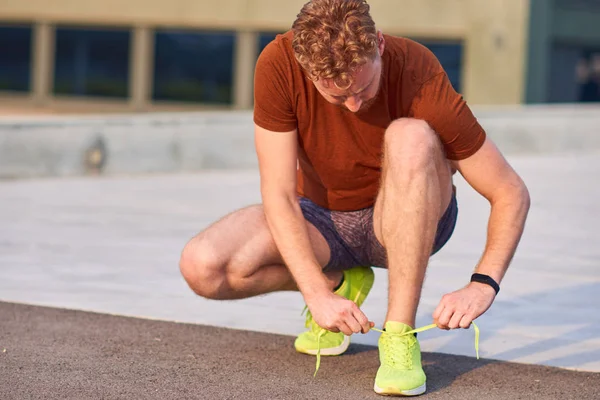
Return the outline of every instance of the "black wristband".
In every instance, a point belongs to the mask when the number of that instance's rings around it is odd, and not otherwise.
[[[471,277],[471,282],[477,282],[489,285],[490,286],[495,290],[496,294],[497,295],[500,290],[500,288],[498,284],[494,279],[487,275],[476,273],[474,273]]]

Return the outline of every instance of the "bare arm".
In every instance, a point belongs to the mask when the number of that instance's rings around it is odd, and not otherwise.
[[[523,181],[506,161],[492,141],[488,138],[480,149],[472,156],[464,160],[454,162],[455,167],[475,190],[490,202],[491,208],[485,249],[475,271],[492,277],[497,283],[501,282],[513,257],[523,232],[530,205],[529,193]],[[486,284],[471,282],[464,288],[444,296],[434,312],[433,317],[438,327],[445,329],[468,328],[471,322],[489,309],[495,298],[495,290]]]
[[[275,242],[307,305],[317,325],[334,332],[342,332],[347,335],[361,332],[366,333],[372,325],[355,303],[333,293],[330,289],[310,243],[305,221],[296,195],[297,169],[297,132],[271,132],[255,125],[255,144],[258,156],[261,179],[261,190],[266,218]]]
[[[477,272],[491,276],[496,282],[500,283],[504,276],[513,257],[523,232],[530,205],[530,199],[528,191],[523,181],[506,161],[492,141],[488,138],[480,150],[470,158],[455,162],[456,167],[466,180],[475,190],[489,201],[491,206],[491,212],[488,223],[488,230],[486,246],[482,257],[476,269]]]
[[[297,169],[297,131],[285,132],[272,132],[255,125],[255,143],[259,164],[261,180],[261,191],[266,218],[275,242],[301,293],[306,297],[318,292],[329,291],[326,279],[311,247],[305,221],[296,195]]]

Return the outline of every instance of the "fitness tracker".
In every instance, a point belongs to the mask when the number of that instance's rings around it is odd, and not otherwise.
[[[474,273],[471,277],[471,282],[477,282],[489,285],[490,286],[495,290],[495,291],[497,295],[500,290],[500,288],[498,284],[494,279],[487,275],[476,273]]]

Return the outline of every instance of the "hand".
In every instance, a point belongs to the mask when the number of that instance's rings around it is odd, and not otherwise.
[[[306,299],[307,305],[312,314],[314,321],[321,327],[332,332],[341,332],[348,336],[354,333],[367,333],[374,323],[369,321],[368,319],[355,303],[331,292],[325,292]]]
[[[433,314],[434,321],[439,328],[447,330],[461,328],[468,329],[473,321],[488,310],[495,298],[496,292],[488,285],[476,282],[472,282],[464,288],[454,292],[444,295]]]

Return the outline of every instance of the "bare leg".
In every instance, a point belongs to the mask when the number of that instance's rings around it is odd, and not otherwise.
[[[411,119],[401,119],[392,123],[386,132],[384,144],[384,158],[381,188],[376,202],[374,214],[374,226],[376,235],[386,249],[388,259],[389,281],[389,301],[386,321],[398,321],[414,327],[417,309],[427,266],[433,245],[438,222],[448,205],[451,198],[452,188],[450,166],[444,155],[442,146],[435,132],[423,121]]]
[[[215,299],[239,299],[282,290],[297,290],[294,280],[282,260],[269,230],[262,206],[258,205],[239,210],[224,217],[188,242],[181,255],[180,270],[191,289],[200,296]],[[307,222],[310,239],[318,261],[323,267],[329,262],[330,251],[326,241],[314,226]],[[327,274],[333,289],[341,278],[341,272]]]

